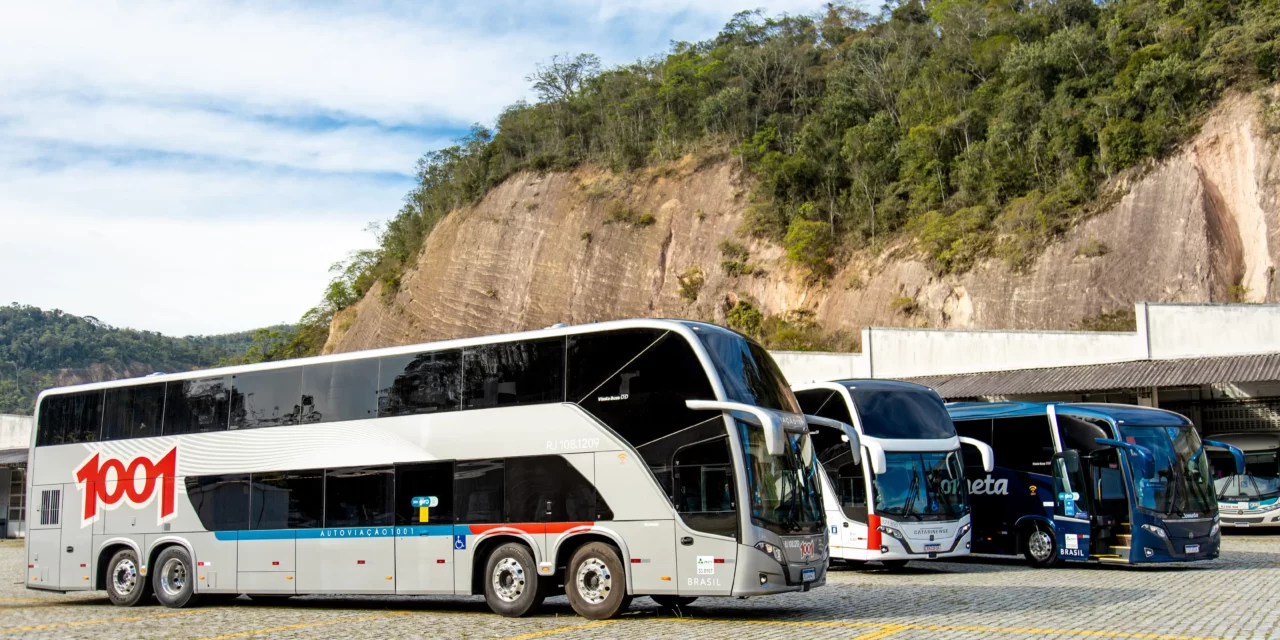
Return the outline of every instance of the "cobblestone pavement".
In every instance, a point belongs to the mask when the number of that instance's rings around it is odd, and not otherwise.
[[[892,640],[987,638],[1280,638],[1280,535],[1228,535],[1222,559],[1205,563],[1146,568],[1083,565],[1038,571],[1011,560],[915,563],[896,575],[873,567],[832,570],[827,586],[812,592],[746,600],[704,599],[676,614],[658,609],[648,598],[637,598],[628,614],[617,620],[596,623],[575,616],[563,597],[550,599],[540,614],[526,619],[506,619],[487,612],[481,598],[309,597],[270,602],[237,601],[176,611],[155,605],[128,609],[112,607],[102,593],[57,595],[23,589],[22,545],[0,542],[0,575],[11,576],[0,588],[0,636],[67,638],[285,638],[318,637],[387,639],[404,637],[553,639],[614,638],[776,638]]]

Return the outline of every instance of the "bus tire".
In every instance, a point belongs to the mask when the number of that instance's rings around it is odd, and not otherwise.
[[[124,549],[113,555],[108,565],[106,589],[110,601],[117,606],[130,607],[137,606],[150,593],[150,584],[141,573],[140,562],[136,553],[131,549]]]
[[[170,608],[182,608],[196,604],[199,598],[195,591],[196,576],[195,567],[188,552],[182,546],[174,545],[164,549],[156,559],[155,568],[151,576],[153,583],[152,588],[161,604]]]
[[[1032,567],[1041,568],[1052,567],[1059,563],[1054,532],[1047,526],[1040,523],[1035,523],[1025,529],[1022,546],[1024,556]]]
[[[688,596],[666,595],[649,595],[650,599],[664,609],[668,609],[675,610],[689,605],[696,601],[697,597]]]
[[[613,618],[629,608],[631,598],[626,589],[625,569],[615,548],[602,542],[590,542],[577,549],[572,556],[567,568],[565,578],[566,596],[575,612],[588,619],[601,620]]]
[[[542,603],[545,594],[539,587],[539,578],[533,556],[526,546],[516,543],[505,543],[495,549],[487,558],[484,579],[484,593],[486,602],[492,611],[507,617],[520,617],[536,611]]]

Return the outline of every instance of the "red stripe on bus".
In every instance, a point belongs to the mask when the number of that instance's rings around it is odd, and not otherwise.
[[[577,528],[594,526],[595,522],[563,522],[559,523],[524,523],[469,525],[469,529],[472,535],[479,535],[491,531],[501,529],[516,530],[528,534],[559,534]]]
[[[868,530],[867,549],[878,551],[882,544],[882,534],[878,528],[881,524],[881,520],[879,516],[871,513],[868,517]]]

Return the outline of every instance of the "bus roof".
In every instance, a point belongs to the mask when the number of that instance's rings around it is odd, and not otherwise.
[[[902,390],[935,391],[930,387],[912,382],[883,379],[841,379],[823,383],[808,383],[795,385],[795,388],[818,388],[833,383],[838,384],[850,389],[859,389],[871,391]]]
[[[1058,414],[1105,419],[1119,424],[1138,425],[1192,425],[1190,421],[1180,414],[1161,409],[1131,405],[1098,403],[1074,403],[998,402],[954,402],[946,405],[954,421],[1045,415],[1047,406],[1053,405]]]
[[[668,319],[627,319],[574,325],[555,326],[544,329],[449,340],[302,358],[173,373],[154,373],[144,377],[123,379],[46,389],[39,394],[36,406],[47,395],[129,386],[134,384],[153,383],[231,375],[307,365],[462,348],[473,346],[592,333],[618,329],[639,328],[667,329],[692,337],[692,332],[712,330],[743,335],[717,325],[697,321]]]

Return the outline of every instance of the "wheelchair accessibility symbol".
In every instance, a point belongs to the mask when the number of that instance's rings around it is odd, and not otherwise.
[[[455,550],[465,550],[467,544],[465,535],[455,535],[454,537],[453,546]]]

